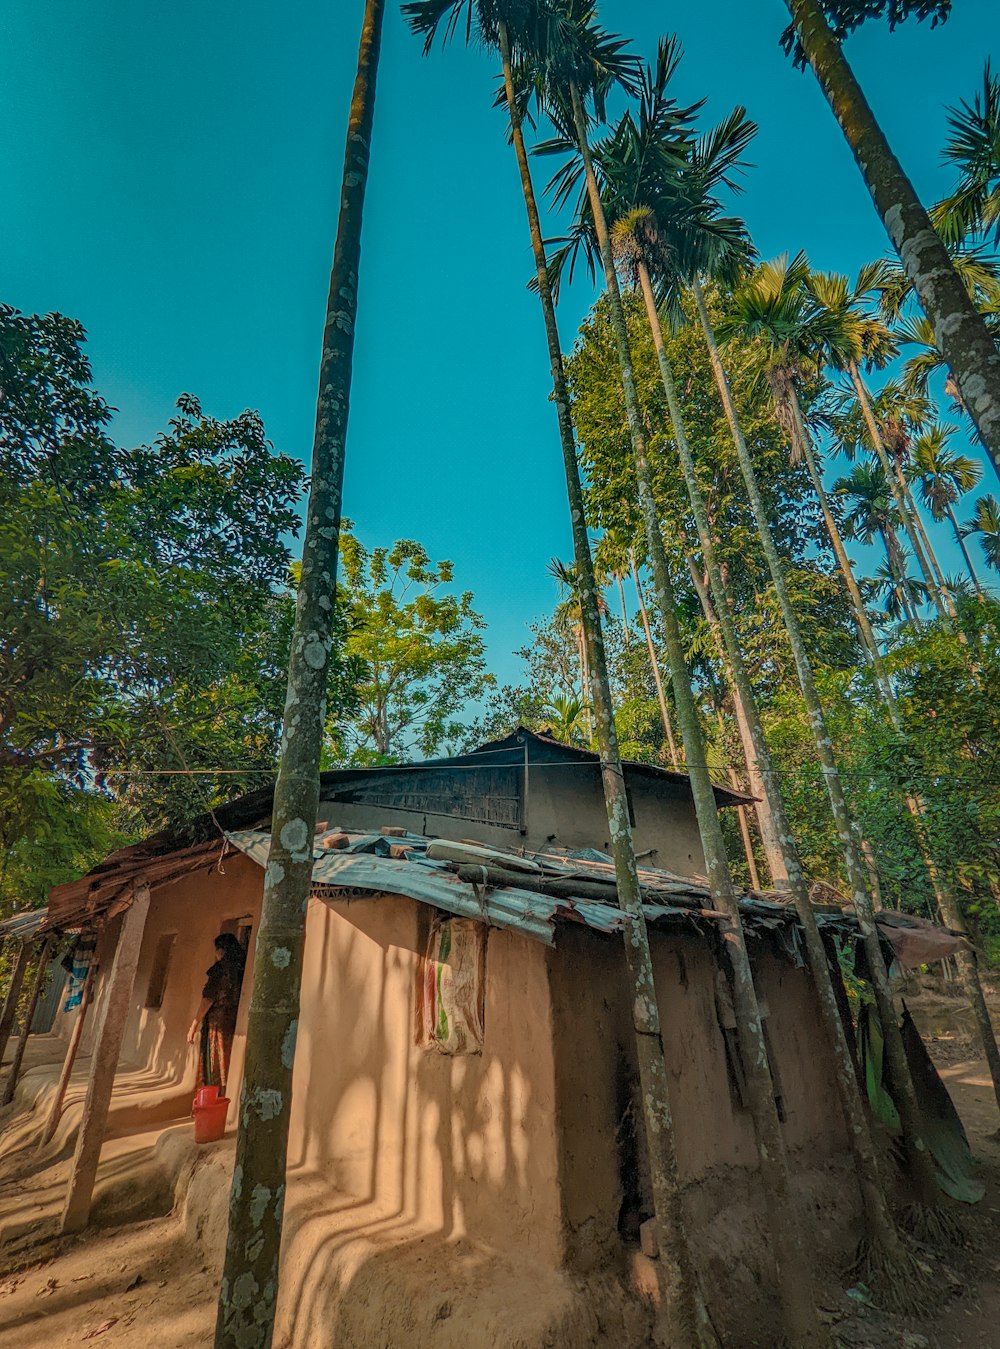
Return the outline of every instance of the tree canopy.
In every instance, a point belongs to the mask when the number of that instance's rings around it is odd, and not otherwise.
[[[366,549],[348,529],[341,538],[342,576],[350,631],[344,646],[345,655],[355,663],[358,676],[355,688],[356,710],[345,727],[341,753],[349,763],[394,763],[410,757],[430,756],[462,740],[470,707],[495,683],[486,668],[483,618],[474,609],[472,592],[452,592],[453,570],[450,561],[433,562],[424,546],[412,539],[397,540],[392,546]]]
[[[112,438],[113,411],[93,388],[82,326],[62,315],[26,315],[2,305],[0,319],[0,579],[7,622],[0,637],[0,790],[5,889],[12,905],[39,899],[64,861],[78,863],[89,830],[94,854],[137,829],[174,824],[239,791],[262,785],[273,771],[281,715],[292,603],[289,590],[290,541],[298,530],[303,471],[297,460],[273,452],[256,412],[223,420],[204,414],[196,397],[182,396],[166,429],[151,444],[124,448]],[[52,868],[28,867],[41,849],[53,858]]]

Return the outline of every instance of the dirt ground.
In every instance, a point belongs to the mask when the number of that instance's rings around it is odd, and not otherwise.
[[[16,1209],[22,1216],[21,1234],[9,1237],[0,1256],[0,1341],[6,1349],[28,1349],[93,1341],[103,1349],[193,1349],[211,1344],[217,1288],[217,1272],[203,1263],[204,1254],[178,1213],[89,1232],[74,1238],[53,1240],[50,1196],[59,1193],[67,1163],[64,1157],[40,1174],[10,1172],[0,1182],[0,1218]],[[985,1063],[967,1056],[968,1044],[960,1036],[928,1034],[929,1046],[964,1122],[988,1190],[981,1204],[964,1212],[974,1245],[936,1268],[943,1284],[941,1313],[924,1321],[903,1321],[885,1317],[865,1305],[864,1290],[831,1291],[819,1301],[835,1345],[859,1349],[981,1349],[1000,1344],[1000,1145],[997,1108]],[[762,1343],[748,1326],[747,1345]]]

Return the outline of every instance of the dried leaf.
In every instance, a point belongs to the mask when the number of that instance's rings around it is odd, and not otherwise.
[[[119,1317],[112,1317],[84,1334],[81,1338],[83,1340],[93,1339],[109,1330],[118,1323]]]

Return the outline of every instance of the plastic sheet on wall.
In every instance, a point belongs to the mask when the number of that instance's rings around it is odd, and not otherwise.
[[[481,1053],[484,1040],[484,988],[486,928],[482,924],[459,918],[447,918],[434,921],[429,935],[420,996],[420,1018],[421,1044],[451,1055]]]

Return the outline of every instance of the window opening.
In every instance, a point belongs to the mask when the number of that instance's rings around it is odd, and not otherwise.
[[[161,1008],[165,992],[169,969],[177,933],[163,933],[158,939],[154,954],[145,1004],[145,1008],[156,1010]]]

